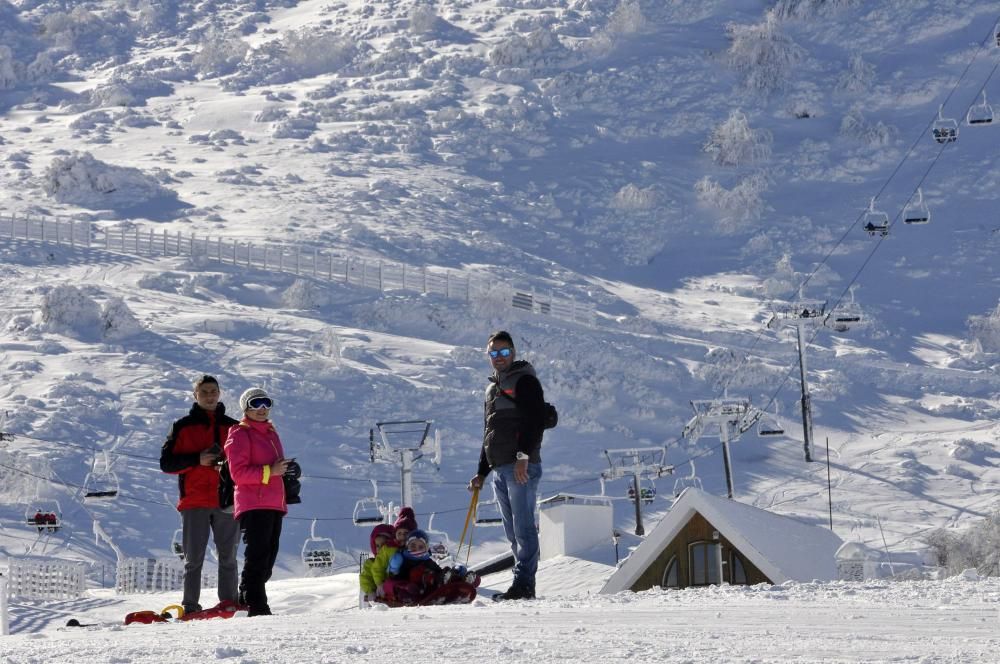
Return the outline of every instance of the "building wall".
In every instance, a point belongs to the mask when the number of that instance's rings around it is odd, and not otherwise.
[[[688,545],[700,541],[713,541],[713,532],[718,530],[697,512],[678,534],[656,558],[632,586],[630,590],[637,591],[660,587],[666,567],[671,559],[676,555],[679,565],[679,578],[680,588],[689,586],[689,566]],[[744,556],[737,551],[744,568],[749,585],[772,582]],[[720,535],[719,540],[722,546],[723,572],[723,580],[728,583],[732,583],[730,558],[735,549],[730,542]]]

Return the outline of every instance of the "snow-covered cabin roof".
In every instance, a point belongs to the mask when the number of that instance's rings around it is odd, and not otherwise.
[[[787,581],[832,580],[838,578],[835,554],[842,543],[841,539],[829,530],[806,524],[797,520],[729,499],[718,497],[692,487],[683,492],[667,514],[655,527],[646,538],[612,575],[602,589],[601,593],[614,593],[631,588],[645,570],[672,541],[696,513],[700,514],[733,546],[774,583]]]

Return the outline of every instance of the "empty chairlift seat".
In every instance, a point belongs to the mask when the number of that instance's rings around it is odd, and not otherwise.
[[[903,219],[906,224],[925,224],[930,222],[930,211],[922,196],[922,189],[918,188],[916,198],[911,200],[904,208]]]
[[[994,112],[991,106],[988,102],[985,90],[982,90],[982,103],[975,104],[970,107],[967,113],[966,121],[969,126],[977,126],[991,124],[994,122]]]

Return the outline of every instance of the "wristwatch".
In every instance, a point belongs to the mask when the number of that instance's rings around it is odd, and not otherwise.
[[[524,452],[518,451],[516,454],[516,458],[518,461],[523,460],[529,460],[530,456]]]

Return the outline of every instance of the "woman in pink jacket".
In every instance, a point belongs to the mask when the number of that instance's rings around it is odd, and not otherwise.
[[[250,388],[239,397],[244,418],[236,425],[231,427],[224,448],[235,487],[234,494],[234,515],[244,532],[245,552],[239,591],[240,603],[249,606],[249,616],[271,615],[264,584],[270,579],[278,551],[283,516],[287,513],[283,476],[291,460],[286,460],[280,439],[269,418],[272,400],[262,388]]]

